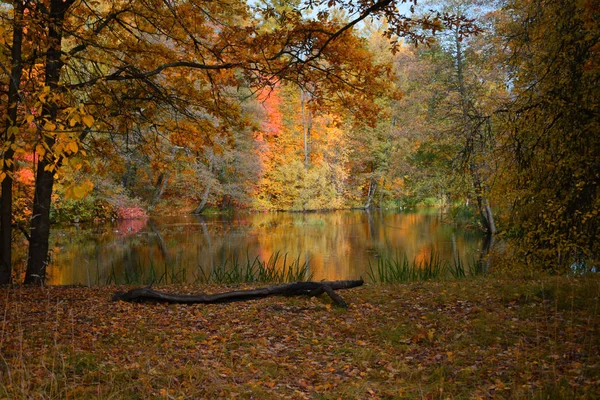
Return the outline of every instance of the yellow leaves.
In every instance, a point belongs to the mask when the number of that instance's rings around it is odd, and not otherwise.
[[[94,123],[94,119],[93,116],[89,115],[84,115],[82,118],[83,123],[89,128],[91,128],[92,127]]]
[[[71,153],[77,153],[78,151],[78,145],[76,141],[72,141],[68,143],[66,147]]]
[[[74,184],[70,186],[66,189],[65,194],[66,198],[71,199],[82,199],[92,191],[94,187],[94,185],[91,181],[87,180],[78,184]]]
[[[52,132],[55,130],[56,130],[56,124],[50,121],[46,121],[44,124],[43,129],[47,131]]]
[[[432,328],[427,331],[427,338],[430,342],[433,341],[435,334],[435,329]]]
[[[42,158],[45,156],[46,152],[46,150],[44,146],[40,143],[38,143],[35,148],[35,152],[37,153],[40,158]]]
[[[83,166],[83,164],[82,160],[78,157],[71,157],[73,158],[69,158],[69,165],[76,171],[80,170]]]
[[[13,135],[15,136],[19,134],[19,128],[20,127],[12,125],[14,126],[10,126],[7,131],[9,137]]]

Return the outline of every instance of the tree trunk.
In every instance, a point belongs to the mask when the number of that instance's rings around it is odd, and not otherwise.
[[[306,170],[308,171],[310,164],[310,150],[309,145],[312,126],[312,116],[310,112],[306,107],[306,98],[307,96],[303,90],[301,92],[301,99],[302,121],[303,128],[304,148],[304,165]]]
[[[377,186],[377,182],[375,178],[371,178],[369,184],[368,192],[367,197],[367,201],[364,207],[364,209],[369,209],[373,207],[373,198],[376,191]]]
[[[48,262],[48,257],[50,225],[50,214],[51,198],[54,181],[54,171],[47,170],[55,165],[55,159],[50,151],[44,157],[40,157],[37,167],[37,173],[36,177],[28,261],[25,279],[25,284],[31,284],[42,285],[45,280],[46,269]],[[61,60],[62,44],[62,28],[66,12],[72,4],[73,0],[50,0],[48,38],[50,44],[46,53],[45,70],[45,86],[49,87],[51,93],[58,93],[60,75],[63,64]],[[58,111],[58,105],[50,99],[43,107],[42,116],[51,122],[56,122]],[[49,150],[53,147],[55,140],[51,135],[45,135],[39,131]]]
[[[490,235],[496,235],[496,228],[492,211],[489,201],[484,195],[485,188],[483,187],[481,182],[476,173],[472,172],[474,179],[474,184],[481,221],[487,234]]]
[[[474,127],[469,113],[470,101],[464,81],[464,72],[462,43],[458,32],[455,32],[456,64],[456,70],[464,124],[467,137],[467,147],[471,153],[475,152],[477,137],[479,137],[479,143],[483,154],[485,154],[485,140],[481,132],[481,126]],[[473,154],[470,154],[469,167],[477,199],[481,221],[488,236],[492,236],[496,234],[496,228],[491,207],[488,198],[485,196],[486,188],[479,173],[480,169],[486,166],[485,158],[481,165],[477,166],[473,160]],[[493,243],[491,237],[488,242]]]
[[[193,212],[193,214],[198,214],[202,213],[202,212],[206,206],[209,196],[211,187],[211,183],[209,180],[206,187],[200,203],[197,207]]]
[[[210,192],[212,185],[212,176],[211,176],[206,183],[206,187],[200,203],[198,206],[192,213],[197,215],[201,213],[204,209],[205,208],[209,198]],[[212,175],[213,168],[213,162],[214,160],[212,154],[209,158],[209,164],[208,171],[209,169],[209,174]]]
[[[208,304],[244,301],[263,298],[276,295],[281,296],[296,296],[300,295],[317,296],[326,292],[339,307],[347,308],[346,302],[338,295],[334,293],[334,290],[345,289],[361,286],[364,282],[361,280],[351,280],[349,281],[315,282],[299,282],[255,289],[213,294],[183,295],[159,292],[154,290],[149,287],[133,289],[127,292],[116,292],[113,296],[113,301],[142,302],[161,302],[181,304]]]
[[[17,127],[17,115],[19,99],[19,92],[22,74],[22,52],[23,30],[23,19],[24,5],[22,1],[16,1],[14,5],[13,36],[11,53],[12,67],[9,79],[7,120],[4,135],[4,146],[7,146],[4,153],[2,170],[5,174],[1,184],[0,213],[0,284],[7,284],[11,282],[12,270],[12,211],[13,193],[14,151],[11,145],[15,140],[14,127]]]
[[[231,208],[232,206],[232,199],[231,195],[227,194],[224,194],[222,197],[220,204],[220,209],[223,210],[227,210]]]
[[[151,201],[150,205],[150,209],[152,209],[158,202],[164,193],[166,189],[170,177],[170,173],[161,173],[158,180],[157,187],[155,188],[155,192]]]

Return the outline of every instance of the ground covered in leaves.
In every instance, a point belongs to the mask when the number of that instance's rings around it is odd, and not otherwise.
[[[289,399],[448,398],[600,398],[599,312],[600,280],[596,277],[564,278],[549,277],[539,280],[517,281],[477,278],[456,281],[367,286],[339,292],[349,304],[348,310],[336,308],[325,294],[318,298],[271,298],[241,303],[198,305],[133,304],[109,301],[112,293],[123,287],[39,288],[17,287],[0,289],[2,320],[0,343],[0,398],[160,398],[169,399],[224,398]],[[156,289],[183,293],[228,291],[252,286],[161,287]]]

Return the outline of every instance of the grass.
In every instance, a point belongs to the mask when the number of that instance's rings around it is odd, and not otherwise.
[[[212,269],[207,272],[200,265],[195,283],[227,284],[240,283],[254,283],[289,282],[308,281],[312,280],[312,273],[309,273],[308,262],[300,263],[300,257],[298,257],[288,264],[287,252],[283,257],[279,251],[273,254],[266,260],[261,260],[258,256],[252,260],[247,254],[245,262],[240,262],[238,255],[233,255],[227,259],[221,264]]]
[[[465,265],[464,261],[459,257],[452,262],[440,259],[439,254],[432,251],[427,259],[420,261],[414,260],[410,262],[405,254],[401,259],[397,253],[394,257],[384,256],[378,257],[376,267],[369,263],[369,268],[368,277],[371,282],[385,283],[402,282],[412,282],[452,278],[463,278],[469,275],[477,275],[476,263],[472,262]]]
[[[109,301],[111,293],[123,287],[40,288],[19,286],[0,288],[0,398],[73,399],[194,399],[198,398],[325,399],[459,399],[482,398],[515,399],[600,399],[600,277],[591,275],[572,278],[549,276],[533,280],[470,276],[460,280],[416,282],[404,284],[372,284],[339,293],[350,303],[347,311],[331,307],[329,298],[271,298],[248,302],[212,305],[190,305],[134,304]],[[213,292],[231,290],[223,285],[177,285],[160,289],[182,292]]]

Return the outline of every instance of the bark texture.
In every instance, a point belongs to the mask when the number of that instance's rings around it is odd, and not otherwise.
[[[118,291],[112,297],[113,301],[140,302],[161,302],[181,304],[209,304],[253,300],[273,296],[298,296],[302,295],[311,296],[318,296],[326,292],[339,307],[347,308],[347,304],[334,290],[347,289],[360,286],[364,283],[362,280],[344,280],[342,281],[306,282],[300,282],[266,287],[257,289],[236,291],[213,294],[184,295],[160,292],[156,291],[149,287],[133,289],[127,292]]]
[[[14,3],[13,36],[11,53],[12,65],[8,88],[8,106],[6,124],[7,129],[4,133],[5,148],[3,169],[6,174],[1,184],[0,211],[0,284],[6,284],[11,283],[12,271],[12,214],[13,192],[14,153],[11,144],[15,142],[15,135],[11,128],[17,126],[19,95],[23,66],[22,61],[23,23],[24,5],[20,0]]]
[[[37,169],[31,226],[29,254],[24,284],[42,285],[44,283],[49,252],[50,214],[51,198],[54,182],[54,172],[47,169],[54,164],[59,166],[60,160],[56,161],[51,154],[39,158]],[[57,92],[59,87],[60,75],[63,64],[61,57],[62,53],[62,28],[67,10],[73,4],[73,0],[50,0],[48,37],[50,44],[46,54],[45,67],[45,85],[49,87],[52,93]],[[53,100],[43,105],[43,117],[52,122],[56,121],[58,113],[58,106]],[[53,137],[46,135],[44,139],[48,148],[52,148],[55,141]]]

